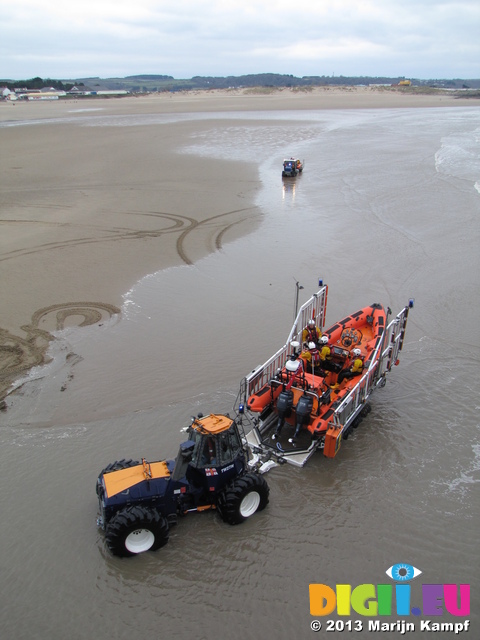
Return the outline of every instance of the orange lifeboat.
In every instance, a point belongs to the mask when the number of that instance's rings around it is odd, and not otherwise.
[[[242,379],[236,405],[240,417],[243,413],[250,430],[245,430],[245,440],[251,451],[253,459],[250,464],[264,471],[283,461],[301,468],[316,451],[322,451],[325,457],[332,458],[336,456],[343,442],[370,411],[369,399],[374,390],[385,385],[386,377],[394,364],[398,364],[398,357],[403,345],[409,311],[414,305],[414,298],[392,319],[388,320],[391,310],[375,303],[360,309],[324,330],[327,304],[328,287],[319,279],[319,289],[298,309],[298,282],[296,299],[295,318],[285,343],[262,364]]]
[[[335,408],[347,396],[363,374],[381,355],[381,345],[386,325],[387,315],[382,305],[375,303],[350,315],[323,331],[321,345],[312,345],[312,353],[323,353],[323,359],[314,362],[312,358],[304,357],[305,351],[294,350],[279,373],[255,393],[248,397],[247,407],[250,412],[262,414],[268,411],[275,413],[274,430],[270,437],[274,440],[285,441],[285,431],[289,445],[296,446],[302,437],[325,438],[324,456],[334,457],[338,451],[343,437],[348,436],[334,421]]]

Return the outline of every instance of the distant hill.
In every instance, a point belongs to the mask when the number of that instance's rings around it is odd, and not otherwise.
[[[96,79],[90,78],[77,79],[69,82],[83,82],[90,87],[96,83],[107,89],[125,89],[133,91],[172,91],[202,89],[246,88],[257,87],[300,87],[334,85],[347,85],[352,86],[378,84],[392,85],[406,79],[405,77],[374,77],[364,76],[356,77],[334,76],[312,76],[296,77],[291,75],[268,73],[235,76],[216,77],[202,76],[195,76],[190,79],[178,79],[165,75],[138,75],[121,78]],[[461,89],[466,88],[480,88],[480,79],[435,79],[425,80],[410,78],[413,86],[433,86],[441,88]]]

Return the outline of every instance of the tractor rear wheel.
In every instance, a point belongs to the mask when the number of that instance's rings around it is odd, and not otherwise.
[[[137,506],[130,506],[116,513],[107,525],[105,538],[108,549],[115,555],[121,557],[127,557],[150,550],[156,551],[168,542],[169,534],[168,522],[156,509]]]
[[[106,473],[120,470],[141,464],[140,462],[132,459],[123,459],[111,463],[101,471],[97,480],[96,487],[96,491],[97,495],[100,495],[102,485],[101,480],[101,476]]]
[[[255,473],[248,473],[237,478],[220,494],[217,506],[220,514],[223,520],[231,525],[240,524],[255,513],[262,510],[267,506],[269,499],[269,488],[267,483],[263,476]]]

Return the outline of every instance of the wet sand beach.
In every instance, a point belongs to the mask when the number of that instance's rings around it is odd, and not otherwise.
[[[230,640],[312,638],[308,585],[395,585],[387,572],[395,563],[407,563],[423,573],[411,583],[411,615],[397,614],[394,588],[390,612],[377,616],[324,616],[322,633],[339,621],[328,637],[341,638],[360,623],[359,637],[367,637],[369,620],[395,625],[382,636],[397,638],[396,621],[411,623],[410,639],[424,638],[421,624],[427,617],[422,585],[471,585],[470,630],[478,638],[478,549],[480,460],[478,406],[479,371],[480,113],[478,103],[445,98],[338,89],[305,94],[244,95],[238,92],[202,93],[68,103],[0,105],[1,173],[0,293],[4,392],[16,381],[0,412],[1,524],[0,564],[4,586],[0,607],[1,637],[64,640],[173,636],[182,640],[213,638],[227,628]],[[369,401],[372,409],[332,461],[318,452],[302,470],[284,464],[267,473],[271,503],[239,527],[229,527],[212,511],[180,517],[165,548],[125,560],[110,555],[96,523],[98,503],[94,485],[100,471],[120,458],[174,459],[185,434],[180,432],[197,413],[232,412],[241,379],[283,345],[293,320],[295,282],[301,284],[300,303],[317,290],[319,277],[328,285],[327,326],[375,301],[397,313],[413,297],[400,363]],[[305,171],[294,179],[281,179],[281,159],[295,154],[305,159]],[[447,612],[440,598],[438,622],[463,622],[466,618]],[[45,365],[34,368],[52,335]]]
[[[285,89],[270,93],[240,90],[203,92],[197,91],[127,98],[26,103],[0,103],[0,121],[2,142],[0,208],[0,260],[3,274],[0,283],[0,398],[8,392],[14,379],[42,361],[53,330],[72,325],[100,322],[119,312],[123,294],[145,275],[170,266],[192,264],[201,257],[220,249],[224,244],[255,229],[261,214],[253,202],[260,186],[255,158],[240,162],[233,156],[226,159],[203,158],[183,152],[183,148],[210,128],[209,114],[221,119],[222,113],[276,111],[286,113],[290,110],[471,106],[471,101],[447,96],[414,95],[369,88],[319,88],[307,93]],[[159,118],[156,126],[134,117]],[[189,115],[203,112],[207,119]],[[104,117],[113,118],[106,127]],[[242,126],[233,120],[228,126]]]

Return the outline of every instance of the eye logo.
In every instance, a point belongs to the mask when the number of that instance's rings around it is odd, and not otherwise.
[[[394,565],[387,569],[386,574],[392,579],[398,582],[407,582],[417,577],[422,574],[422,571],[411,565],[403,563],[398,563]]]

